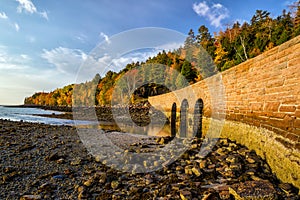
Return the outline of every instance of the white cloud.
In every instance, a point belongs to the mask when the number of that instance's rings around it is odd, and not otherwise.
[[[37,10],[35,6],[31,1],[32,0],[17,0],[15,1],[19,2],[19,6],[17,7],[17,11],[20,13],[22,13],[23,9],[24,10],[27,12],[32,14],[37,12]]]
[[[198,15],[202,16],[206,16],[210,9],[206,3],[205,0],[204,2],[200,2],[199,4],[194,3],[196,4],[193,4],[193,9]]]
[[[87,43],[88,40],[88,36],[82,33],[79,34],[73,37],[75,38],[72,39],[77,40],[84,44]]]
[[[43,49],[42,58],[46,59],[49,63],[54,65],[60,72],[68,74],[75,74],[82,63],[86,58],[87,56],[84,52],[78,49],[72,49],[61,47],[60,47],[50,50]]]
[[[39,12],[40,15],[47,20],[49,20],[47,12],[43,11],[44,12]]]
[[[181,47],[182,45],[183,47],[183,43],[179,42],[181,43],[177,42],[172,42],[174,43],[169,43],[156,47],[157,50],[165,50],[166,52],[175,50]]]
[[[3,12],[1,13],[0,11],[0,19],[8,19],[8,17],[5,12]]]
[[[14,26],[17,32],[19,32],[20,28],[18,24],[16,23],[15,22]]]
[[[207,18],[210,22],[210,24],[216,27],[221,27],[222,25],[222,20],[223,20],[229,17],[229,13],[228,9],[221,4],[220,3],[214,4],[210,6],[209,7],[208,3],[205,1],[202,2],[193,4],[193,9],[199,16]]]
[[[48,17],[47,12],[43,11],[43,12],[38,11],[34,4],[33,4],[31,0],[16,0],[19,4],[17,8],[17,12],[20,13],[22,13],[24,11],[27,13],[33,14],[35,13],[39,14],[39,15],[47,20],[48,20]]]
[[[138,51],[131,52],[125,55],[120,56],[122,57],[112,59],[110,66],[111,66],[116,70],[114,71],[119,71],[123,69],[128,64],[135,62],[135,63],[139,61],[140,62],[146,61],[149,57],[153,57],[157,55],[161,50],[162,49],[152,49],[148,51]]]
[[[104,38],[107,43],[110,44],[111,42],[109,39],[108,35],[104,34],[106,33],[101,32],[100,35],[100,36]]]
[[[0,46],[0,70],[5,70],[5,72],[10,72],[23,71],[27,69],[28,69],[28,62],[31,58],[28,55],[24,54],[18,55],[12,54],[8,52],[8,48],[5,46]]]
[[[50,50],[44,49],[41,57],[47,60],[51,64],[55,66],[57,71],[73,78],[77,77],[77,82],[82,82],[90,80],[94,77],[96,73],[105,74],[107,68],[113,59],[108,55],[104,55],[101,57],[95,58],[91,56],[86,54],[86,53],[79,49],[72,49],[61,47]]]
[[[19,56],[25,60],[30,60],[30,57],[26,54],[22,54]]]

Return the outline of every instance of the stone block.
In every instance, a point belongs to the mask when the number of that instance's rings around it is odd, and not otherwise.
[[[294,105],[281,105],[279,109],[280,112],[295,112],[296,110],[296,106]]]
[[[267,111],[278,111],[279,105],[280,107],[280,102],[266,102],[264,106],[264,110]]]

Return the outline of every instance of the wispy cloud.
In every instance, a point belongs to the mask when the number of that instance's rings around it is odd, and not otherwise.
[[[204,17],[211,22],[210,23],[210,24],[218,28],[222,26],[222,20],[223,20],[229,17],[229,10],[221,4],[219,3],[210,5],[205,1],[202,2],[193,4],[193,9],[199,16]]]
[[[44,12],[39,12],[40,15],[47,20],[49,20],[48,15],[46,11],[42,11]]]
[[[24,10],[27,12],[32,14],[37,12],[37,10],[34,4],[29,0],[17,0],[15,1],[19,2],[19,6],[17,7],[17,11],[20,13],[22,13],[23,9]]]
[[[172,51],[177,49],[181,47],[182,45],[183,47],[183,43],[179,42],[173,42],[171,43],[167,43],[163,45],[156,47],[156,49],[160,51],[161,50],[165,50],[166,52],[168,51]]]
[[[141,62],[145,61],[150,57],[157,55],[160,50],[154,49],[150,49],[147,51],[137,51],[131,52],[118,58],[116,58],[112,59],[110,66],[111,66],[117,71],[121,70],[122,69],[128,64],[135,62]]]
[[[63,47],[58,47],[51,50],[44,49],[41,57],[48,61],[51,64],[56,67],[57,71],[64,74],[68,76],[77,76],[77,81],[82,82],[90,80],[94,77],[96,73],[103,75],[110,70],[118,72],[122,69],[128,64],[134,62],[140,61],[144,61],[148,58],[154,56],[160,51],[156,49],[152,49],[148,51],[137,51],[126,54],[116,58],[109,55],[105,54],[96,58],[91,55],[86,54],[86,53],[79,49],[71,49]]]
[[[0,12],[0,19],[8,19],[8,17],[5,12]]]
[[[26,13],[35,14],[33,13],[39,14],[39,15],[47,20],[48,20],[48,17],[47,12],[43,11],[43,12],[38,11],[35,5],[33,4],[31,0],[16,0],[19,4],[17,8],[17,12],[20,13],[22,13],[24,10]]]
[[[51,50],[48,50],[44,49],[42,54],[41,57],[45,59],[51,64],[52,64],[61,72],[67,74],[76,74],[79,68],[82,63],[87,57],[87,55],[82,51],[78,49],[72,49],[61,47],[56,48]]]
[[[20,28],[20,27],[17,22],[16,24],[15,22],[14,26],[17,32],[19,32]]]
[[[85,34],[81,33],[75,36],[74,37],[75,40],[79,41],[84,44],[87,43],[88,40],[88,36]]]
[[[100,35],[102,37],[103,37],[105,41],[109,44],[110,44],[111,40],[110,42],[108,35],[104,34],[106,33],[101,32]]]
[[[286,6],[290,6],[294,4],[295,2],[295,0],[285,0],[284,2],[283,0],[283,5]]]
[[[77,77],[77,82],[82,82],[90,80],[94,77],[96,73],[104,74],[106,71],[104,70],[108,67],[112,60],[109,55],[104,55],[98,58],[95,58],[87,54],[79,49],[71,49],[63,47],[59,47],[51,50],[44,49],[41,57],[47,60],[51,64],[55,66],[57,71],[66,75],[70,77]]]
[[[18,55],[9,53],[8,48],[9,47],[4,46],[0,46],[0,70],[5,70],[5,72],[9,72],[9,71],[13,72],[17,72],[17,70],[19,70],[23,71],[27,69],[28,69],[28,61],[32,59],[26,54],[24,54]]]

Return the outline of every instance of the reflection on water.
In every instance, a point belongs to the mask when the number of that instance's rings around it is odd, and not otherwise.
[[[89,125],[77,125],[78,128],[94,128],[111,131],[117,131],[130,133],[142,135],[155,136],[169,136],[171,135],[171,131],[170,124],[167,123],[162,126],[159,124],[152,124],[152,123],[146,126],[139,126],[136,124],[132,125],[128,124],[117,124],[113,122],[108,122],[100,121],[99,124]]]
[[[167,123],[163,125],[154,123],[150,123],[149,125],[144,126],[140,126],[136,124],[122,123],[115,124],[114,122],[96,121],[72,120],[37,116],[40,115],[48,114],[49,116],[63,114],[62,112],[47,110],[36,108],[12,107],[0,106],[0,119],[5,119],[15,121],[19,121],[39,123],[43,123],[53,125],[74,125],[79,128],[93,128],[107,130],[124,132],[152,136],[170,136],[171,134],[170,124]]]

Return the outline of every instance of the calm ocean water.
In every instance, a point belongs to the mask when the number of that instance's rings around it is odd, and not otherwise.
[[[62,112],[47,110],[45,110],[37,108],[30,108],[14,107],[10,107],[0,106],[0,119],[7,119],[13,121],[19,121],[23,120],[25,122],[31,122],[48,124],[53,125],[74,125],[74,121],[72,120],[64,119],[50,118],[46,117],[36,116],[38,114],[53,114],[51,113],[57,114],[61,114]],[[76,124],[91,124],[91,122],[85,121],[76,121]]]
[[[75,120],[52,118],[37,116],[35,115],[42,114],[62,114],[62,112],[55,111],[49,110],[45,110],[37,108],[10,107],[0,106],[0,119],[5,119],[13,121],[21,121],[28,122],[41,123],[53,125],[75,125]],[[148,126],[139,128],[137,131],[136,128],[130,126],[126,124],[120,124],[117,126],[116,124],[107,122],[100,122],[84,121],[76,120],[76,126],[81,126],[87,128],[93,128],[97,127],[102,129],[111,130],[119,130],[120,127],[123,132],[133,133],[137,134],[153,136],[166,136],[170,135],[170,126],[166,125],[162,127],[155,124]]]

